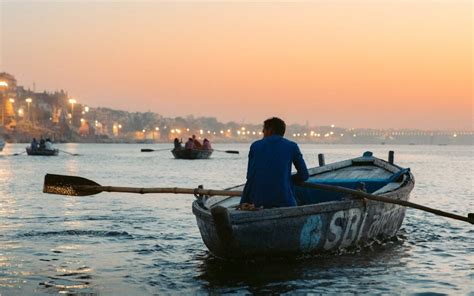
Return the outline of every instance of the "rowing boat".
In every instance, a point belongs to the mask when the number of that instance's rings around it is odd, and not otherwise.
[[[32,149],[29,147],[26,148],[27,155],[34,156],[56,156],[58,155],[59,151],[58,149]]]
[[[203,241],[211,253],[217,257],[229,259],[314,254],[330,252],[372,242],[376,239],[381,239],[395,236],[402,224],[405,214],[405,207],[399,205],[363,199],[339,192],[331,192],[304,185],[294,186],[298,206],[277,208],[261,209],[254,211],[243,211],[238,209],[240,197],[214,197],[199,196],[192,206]],[[388,162],[373,156],[371,152],[367,152],[360,157],[308,169],[310,177],[306,183],[331,185],[354,189],[396,200],[407,201],[414,186],[414,178],[409,169],[405,169],[393,163],[393,158]],[[229,189],[242,190],[243,184]]]
[[[212,155],[213,151],[212,149],[207,150],[201,149],[173,149],[171,152],[176,159],[208,159]]]

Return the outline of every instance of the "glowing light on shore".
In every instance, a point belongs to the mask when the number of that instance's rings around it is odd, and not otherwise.
[[[0,81],[0,87],[8,87],[8,83],[5,81]]]

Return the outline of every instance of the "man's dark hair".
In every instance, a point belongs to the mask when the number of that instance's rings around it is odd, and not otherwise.
[[[286,126],[285,122],[281,119],[276,117],[272,117],[264,121],[264,127],[265,129],[273,131],[273,133],[282,136],[284,136],[286,130]]]

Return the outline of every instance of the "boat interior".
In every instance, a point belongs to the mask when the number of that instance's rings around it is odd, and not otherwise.
[[[403,178],[403,175],[409,171],[409,169],[402,169],[394,173],[378,166],[370,165],[365,166],[351,166],[314,175],[309,178],[306,183],[338,186],[350,189],[359,190],[369,193],[375,193],[383,188],[389,189],[398,187]],[[347,198],[347,193],[333,192],[318,189],[299,186],[295,186],[294,191],[298,205],[304,205],[343,200]]]

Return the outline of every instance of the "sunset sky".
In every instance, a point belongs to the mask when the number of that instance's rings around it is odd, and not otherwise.
[[[0,72],[5,71],[15,75],[19,84],[32,88],[35,82],[36,91],[65,89],[79,102],[95,107],[99,106],[132,111],[153,111],[167,117],[193,115],[214,117],[223,122],[258,123],[270,116],[278,115],[290,123],[317,125],[334,124],[345,127],[445,129],[473,129],[473,1],[455,1],[402,0],[382,1],[328,0],[298,3],[261,1],[206,2],[112,1],[1,1]]]

